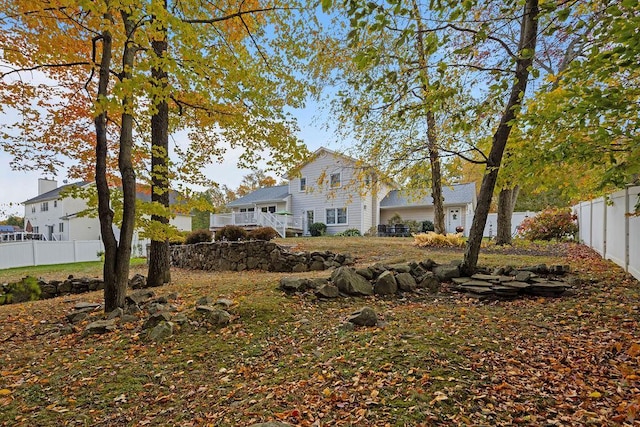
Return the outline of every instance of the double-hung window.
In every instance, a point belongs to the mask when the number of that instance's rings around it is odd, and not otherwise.
[[[333,188],[337,188],[341,187],[341,174],[339,173],[332,173],[334,174],[330,174],[330,187]]]
[[[307,182],[306,177],[301,177],[300,180],[300,184],[299,191],[302,192],[306,191],[306,184]]]
[[[347,224],[347,211],[346,207],[344,208],[336,208],[326,209],[326,225],[338,225]]]

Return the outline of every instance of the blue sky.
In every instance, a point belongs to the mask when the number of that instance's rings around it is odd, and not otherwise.
[[[38,178],[44,178],[44,174],[36,171],[12,170],[10,164],[12,157],[0,149],[0,220],[11,214],[24,215],[24,208],[20,203],[37,195],[37,184]],[[322,128],[327,118],[320,116],[320,110],[314,102],[310,102],[305,109],[293,111],[293,115],[297,118],[300,130],[298,135],[307,146],[310,151],[314,151],[322,146],[335,149],[340,148],[335,141],[335,136]],[[217,163],[204,168],[206,176],[215,182],[234,188],[239,185],[244,175],[249,174],[250,170],[237,169],[236,163],[241,152],[237,150],[229,150],[223,163]],[[62,186],[62,181],[67,178],[64,171],[60,171],[57,177],[58,184]],[[7,123],[12,119],[6,115],[0,119],[0,123]]]

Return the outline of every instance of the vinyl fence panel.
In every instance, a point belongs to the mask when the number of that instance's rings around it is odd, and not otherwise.
[[[4,243],[0,244],[0,269],[30,266],[59,264],[88,261],[98,261],[101,257],[97,254],[104,250],[101,240],[89,241],[41,241],[33,240],[13,243]]]
[[[591,247],[605,258],[611,260],[622,267],[640,281],[640,217],[632,215],[640,193],[640,186],[633,186],[609,195],[605,198],[600,198],[577,204],[573,209],[578,217],[579,230],[579,238],[581,242]]]

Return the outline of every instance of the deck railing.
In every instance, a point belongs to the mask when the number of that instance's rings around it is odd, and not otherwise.
[[[291,229],[301,231],[303,230],[303,218],[290,215],[284,215],[267,212],[256,211],[252,212],[233,212],[225,214],[216,214],[212,215],[211,227],[218,228],[228,225],[234,225],[242,227],[257,226],[274,228],[282,237],[286,237],[286,230]]]

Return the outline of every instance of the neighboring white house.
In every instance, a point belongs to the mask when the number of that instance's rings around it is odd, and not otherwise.
[[[396,189],[394,183],[384,179],[372,168],[355,159],[321,147],[289,177],[289,184],[259,189],[228,204],[232,211],[228,214],[211,214],[211,229],[216,230],[225,225],[232,224],[246,227],[259,226],[272,226],[284,236],[286,230],[291,233],[308,234],[309,225],[315,222],[321,222],[327,225],[327,234],[334,234],[350,229],[357,229],[363,234],[390,220],[396,213],[406,220],[433,220],[433,206],[429,196],[422,195],[415,200]],[[466,227],[471,221],[476,202],[474,183],[443,188],[447,218],[447,232],[455,232],[456,226]]]
[[[61,195],[62,191],[72,186],[84,187],[94,185],[89,182],[79,182],[65,185],[58,187],[56,180],[38,179],[38,196],[23,202],[25,209],[25,232],[41,235],[43,240],[56,241],[89,240],[101,240],[101,235],[99,219],[95,217],[80,216],[79,213],[86,210],[88,206],[86,200]],[[178,214],[169,222],[182,231],[191,231],[191,216]],[[150,195],[143,193],[139,193],[138,198],[146,201],[150,200]]]

